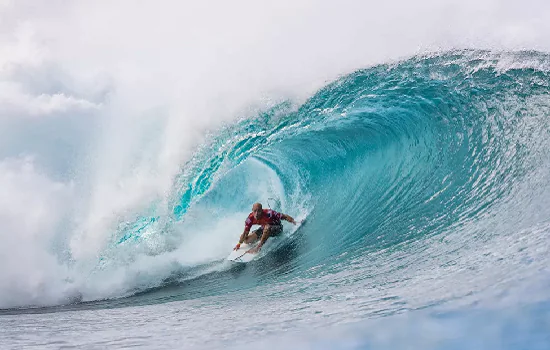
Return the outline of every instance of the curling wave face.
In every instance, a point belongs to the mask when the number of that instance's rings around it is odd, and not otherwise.
[[[498,53],[479,51],[457,51],[410,59],[356,71],[324,87],[302,105],[284,102],[261,114],[226,126],[211,136],[184,167],[167,199],[171,212],[162,215],[158,203],[152,203],[148,212],[131,222],[121,223],[91,276],[104,276],[114,273],[134,274],[120,288],[100,297],[131,296],[122,305],[221,296],[235,291],[260,294],[268,286],[275,287],[273,298],[302,300],[307,305],[329,298],[340,304],[342,318],[361,318],[465,298],[489,290],[496,284],[513,284],[536,273],[548,263],[548,243],[544,238],[550,231],[550,174],[550,117],[550,56],[534,52]],[[242,229],[242,223],[253,202],[261,201],[307,222],[296,231],[288,230],[284,243],[247,271],[236,271],[222,261]],[[82,291],[82,300],[93,300],[99,297]],[[198,245],[209,251],[197,252]]]
[[[185,234],[199,227],[203,236],[239,235],[242,220],[251,203],[273,198],[277,208],[308,219],[281,250],[275,270],[285,271],[285,278],[306,278],[314,285],[322,285],[326,275],[334,280],[336,290],[353,281],[370,287],[391,284],[407,290],[421,288],[428,301],[480,291],[502,281],[506,270],[506,280],[519,279],[537,263],[543,265],[546,259],[536,247],[548,249],[542,235],[547,232],[550,215],[547,202],[550,187],[548,182],[550,114],[549,56],[535,52],[497,53],[478,51],[460,51],[423,57],[377,66],[352,73],[328,85],[301,105],[283,103],[258,116],[225,127],[204,146],[186,166],[174,189],[173,222],[179,222]],[[213,229],[223,221],[234,223],[232,232]],[[452,279],[468,278],[469,284],[448,284]],[[212,293],[227,292],[221,283]],[[438,288],[424,284],[435,279]]]

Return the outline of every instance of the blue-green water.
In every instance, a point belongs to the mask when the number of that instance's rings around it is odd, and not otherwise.
[[[127,326],[131,345],[159,345],[154,333],[167,328],[180,334],[165,344],[169,348],[183,338],[189,346],[210,347],[245,344],[278,348],[272,340],[287,329],[295,332],[284,339],[291,344],[300,337],[300,347],[323,347],[326,331],[337,325],[345,330],[332,332],[329,348],[400,347],[407,342],[395,336],[403,331],[411,342],[423,332],[431,333],[432,342],[413,347],[458,348],[464,343],[474,348],[518,348],[518,344],[532,344],[523,348],[550,347],[550,314],[548,306],[550,206],[550,55],[534,52],[455,51],[406,59],[353,72],[330,83],[303,102],[281,101],[258,113],[212,131],[190,161],[181,165],[181,173],[165,199],[151,202],[138,218],[120,222],[82,288],[71,291],[56,307],[6,309],[6,314],[37,313],[63,322],[64,312],[93,316],[114,313],[108,319],[126,323],[131,314],[147,320],[151,326]],[[258,260],[247,265],[232,265],[223,260],[238,238],[251,205],[257,201],[306,221],[298,229],[287,225],[284,236]],[[124,277],[116,289],[100,293],[89,287],[110,276],[123,270]],[[494,325],[488,333],[467,325],[482,318]],[[174,312],[173,319],[162,319],[163,312]],[[138,332],[151,336],[139,340]],[[355,324],[346,331],[345,323]]]

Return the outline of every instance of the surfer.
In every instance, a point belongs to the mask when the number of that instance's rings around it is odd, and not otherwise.
[[[269,237],[277,236],[281,233],[283,228],[282,225],[281,220],[285,220],[295,225],[296,225],[296,221],[289,215],[280,213],[271,209],[262,209],[262,206],[259,202],[252,205],[252,211],[245,221],[245,225],[244,230],[240,237],[239,242],[235,247],[234,250],[238,250],[243,242],[250,243],[260,240],[259,244],[255,247],[249,250],[248,253],[257,253]],[[260,225],[262,226],[251,233],[250,232],[252,225]]]

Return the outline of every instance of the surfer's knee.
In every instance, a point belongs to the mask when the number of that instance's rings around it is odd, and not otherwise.
[[[263,234],[267,234],[270,235],[272,231],[273,227],[272,225],[265,225],[263,232]]]

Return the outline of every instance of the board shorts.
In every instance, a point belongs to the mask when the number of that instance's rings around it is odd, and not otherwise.
[[[282,224],[278,225],[270,225],[271,229],[270,236],[268,237],[273,237],[277,236],[281,234],[283,230],[283,228]],[[258,240],[261,240],[263,233],[263,227],[261,227],[251,232],[256,233]]]

